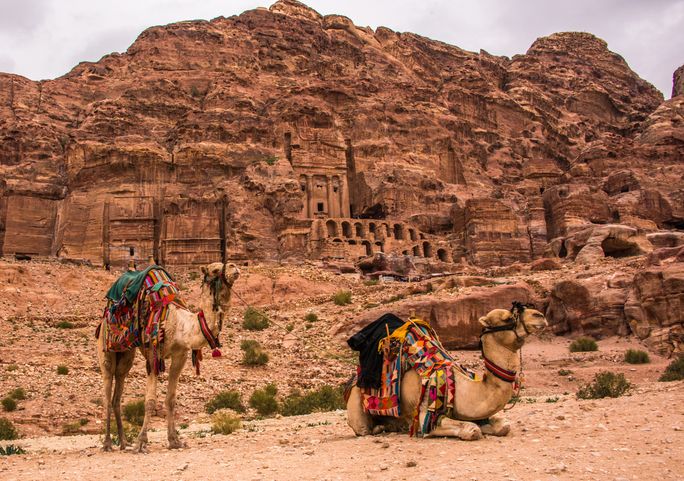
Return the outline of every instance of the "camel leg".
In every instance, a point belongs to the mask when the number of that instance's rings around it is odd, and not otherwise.
[[[487,435],[500,436],[506,436],[510,431],[510,423],[499,412],[488,419],[488,423],[480,426],[482,433]]]
[[[444,417],[442,417],[437,427],[436,427],[425,437],[456,437],[463,440],[476,440],[482,438],[482,433],[479,427],[475,423],[464,421],[460,421]]]
[[[112,406],[115,416],[120,444],[120,450],[125,450],[127,442],[122,420],[121,415],[121,401],[126,377],[132,367],[135,356],[135,350],[121,353],[116,353],[116,366],[114,375],[115,379],[114,391],[112,399]]]
[[[347,420],[348,424],[353,430],[357,436],[364,436],[372,433],[373,425],[372,417],[364,411],[361,390],[356,386],[352,388],[347,404]]]
[[[110,429],[110,425],[112,406],[112,396],[113,370],[111,357],[116,355],[113,353],[103,353],[103,361],[101,364],[101,369],[104,383],[103,394],[103,402],[105,409],[105,416],[104,421],[105,433],[102,450],[104,451],[112,451],[112,443]]]
[[[145,417],[138,438],[137,452],[145,452],[148,441],[147,432],[150,420],[156,408],[156,399],[157,377],[153,371],[147,375],[147,381],[145,397]]]
[[[180,439],[175,428],[175,412],[177,393],[177,389],[179,378],[187,358],[187,351],[183,351],[182,353],[178,353],[173,356],[169,372],[168,386],[166,398],[167,418],[168,449],[178,449],[186,446]]]

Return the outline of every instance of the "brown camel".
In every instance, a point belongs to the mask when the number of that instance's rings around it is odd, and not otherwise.
[[[515,394],[512,379],[501,379],[514,376],[520,369],[519,351],[528,335],[541,331],[548,325],[544,315],[537,310],[520,306],[511,311],[497,308],[478,320],[483,325],[482,342],[482,352],[486,359],[485,366],[487,370],[483,380],[476,381],[465,375],[456,367],[452,367],[455,377],[455,406],[450,417],[442,417],[438,424],[427,436],[446,436],[469,440],[480,439],[484,433],[504,437],[510,430],[510,424],[499,413]],[[353,388],[347,403],[348,424],[358,436],[378,433],[388,430],[404,430],[410,421],[420,401],[421,379],[416,370],[409,370],[403,374],[400,387],[400,411],[404,416],[400,419],[375,418],[364,411],[362,393],[358,386]],[[428,400],[426,395],[419,409],[426,409]],[[499,377],[493,373],[503,367],[504,375]],[[479,425],[471,421],[480,421]]]
[[[201,330],[197,314],[185,308],[172,304],[164,327],[165,335],[161,359],[171,359],[168,376],[168,386],[166,398],[167,422],[169,449],[184,447],[175,429],[175,411],[178,381],[190,350],[198,350],[208,346],[208,342]],[[99,335],[97,343],[97,355],[104,382],[105,428],[104,451],[111,451],[110,421],[112,409],[115,415],[121,450],[126,449],[126,443],[121,416],[121,401],[126,377],[132,367],[135,355],[135,349],[124,352],[105,352],[104,347],[104,335]],[[201,289],[200,308],[206,319],[206,323],[214,338],[218,338],[230,302],[232,286],[239,276],[239,271],[234,264],[213,263],[200,268],[204,276]],[[156,396],[157,376],[151,369],[147,376],[147,384],[145,396],[145,417],[138,439],[138,451],[145,451],[148,440],[147,435],[150,419],[156,407]],[[140,349],[149,364],[153,363],[151,350]],[[115,379],[113,395],[111,389]]]

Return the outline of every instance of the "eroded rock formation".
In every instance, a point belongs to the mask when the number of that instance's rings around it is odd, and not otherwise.
[[[538,259],[579,232],[598,224],[619,224],[640,234],[684,229],[684,132],[681,69],[675,74],[674,98],[666,101],[599,38],[585,33],[558,33],[536,40],[526,53],[509,58],[467,51],[414,34],[356,26],[346,16],[322,16],[295,0],[282,0],[269,7],[207,21],[190,21],[146,29],[125,53],[107,55],[97,62],[82,62],[62,78],[37,82],[16,75],[0,74],[0,252],[82,258],[97,263],[120,264],[152,255],[167,264],[195,264],[223,258],[240,259],[332,258],[347,261],[381,252],[461,265],[493,267]]]

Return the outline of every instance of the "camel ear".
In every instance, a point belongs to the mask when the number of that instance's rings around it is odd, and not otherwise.
[[[489,327],[488,320],[487,316],[483,316],[479,318],[478,321],[483,327]]]
[[[201,269],[201,272],[203,275],[207,275],[208,271],[206,266],[202,265],[200,269]]]

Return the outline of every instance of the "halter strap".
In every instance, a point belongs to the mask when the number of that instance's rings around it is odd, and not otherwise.
[[[483,352],[483,356],[485,364],[485,368],[490,372],[496,377],[504,382],[513,383],[517,380],[517,372],[505,369],[497,365],[492,361],[486,357]]]
[[[203,311],[199,311],[197,315],[201,331],[204,337],[212,350],[221,347],[221,344],[219,340],[218,335],[215,337],[209,328]]]

